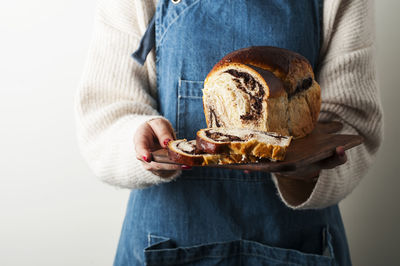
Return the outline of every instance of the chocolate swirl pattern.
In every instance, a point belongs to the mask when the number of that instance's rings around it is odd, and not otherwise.
[[[321,101],[320,94],[320,88],[314,77],[311,66],[305,58],[300,55],[290,51],[274,47],[252,47],[239,50],[227,55],[218,63],[214,67],[206,78],[203,91],[203,103],[208,127],[241,128],[264,131],[273,132],[283,135],[291,135],[298,139],[310,133],[316,124],[319,113]]]

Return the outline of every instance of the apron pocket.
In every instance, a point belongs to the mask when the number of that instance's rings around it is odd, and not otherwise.
[[[183,138],[190,139],[195,139],[197,131],[202,128],[206,128],[206,125],[203,107],[202,97],[203,81],[197,81],[185,80],[179,79],[178,96],[178,100],[177,123],[177,135],[179,139]]]
[[[237,240],[224,242],[210,243],[184,247],[179,247],[171,239],[157,236],[149,235],[149,243],[154,243],[145,249],[144,252],[146,265],[196,265],[200,266],[205,265],[282,265],[316,265],[320,266],[329,265],[335,265],[331,241],[331,237],[328,230],[324,230],[325,251],[323,255],[308,254],[296,250],[273,247],[252,241],[244,240]]]

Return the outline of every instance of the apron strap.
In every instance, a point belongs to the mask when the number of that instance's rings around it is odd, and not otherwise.
[[[155,45],[155,17],[154,15],[150,22],[146,31],[143,36],[137,49],[132,55],[133,59],[141,65],[143,66],[147,56]]]

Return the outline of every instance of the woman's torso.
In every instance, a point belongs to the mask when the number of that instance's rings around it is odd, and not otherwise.
[[[151,265],[212,265],[218,263],[222,265],[285,265],[289,264],[310,265],[331,265],[335,259],[344,265],[350,260],[338,206],[334,206],[321,210],[294,211],[285,206],[280,199],[268,173],[256,172],[249,174],[239,171],[205,168],[199,168],[187,171],[174,182],[132,192],[123,228],[115,265],[134,265],[144,263]],[[201,92],[203,81],[213,65],[229,52],[246,47],[260,45],[277,46],[293,50],[305,56],[314,67],[317,63],[321,39],[322,0],[244,0],[226,1],[204,0],[182,0],[175,4],[170,0],[163,0],[158,3],[155,17],[156,27],[156,56],[159,111],[173,124],[179,138],[194,138],[197,129],[206,127],[202,106]]]

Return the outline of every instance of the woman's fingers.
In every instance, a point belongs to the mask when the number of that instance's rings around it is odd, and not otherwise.
[[[136,149],[137,159],[146,162],[151,162],[151,151],[152,151],[158,148],[166,148],[169,141],[173,139],[174,132],[169,123],[163,119],[154,119],[142,125],[137,131],[134,137],[135,149]]]
[[[311,176],[313,180],[315,176],[317,176],[320,171],[324,169],[332,169],[338,166],[343,164],[347,162],[347,157],[345,153],[344,147],[340,146],[336,148],[334,155],[330,157],[320,161],[306,166],[294,171],[280,172],[275,173],[281,176],[296,179],[308,180]]]
[[[170,164],[160,163],[159,163],[152,161],[149,163],[143,163],[143,165],[146,170],[153,171],[161,171],[159,170],[168,171],[173,171],[180,170],[182,169],[181,165]]]
[[[315,164],[321,169],[331,169],[343,164],[347,162],[347,157],[345,153],[344,147],[340,146],[336,148],[336,151],[334,155]]]
[[[170,124],[166,120],[162,119],[155,119],[146,123],[139,127],[134,137],[134,141],[135,145],[137,159],[143,162],[143,165],[145,169],[152,172],[157,175],[164,177],[168,177],[175,173],[178,170],[189,170],[190,167],[178,165],[161,163],[153,162],[151,156],[151,152],[157,149],[162,148],[166,148],[169,141],[174,139],[174,132]]]
[[[153,146],[154,138],[154,134],[149,125],[145,124],[143,124],[136,132],[134,139],[136,154],[136,158],[141,161],[146,162],[151,162],[151,150],[150,150],[154,145]]]
[[[156,119],[148,122],[158,140],[160,145],[162,148],[166,148],[169,141],[173,140],[174,139],[173,134],[173,130],[168,122],[163,119]]]
[[[144,162],[151,162],[152,159],[150,149],[152,145],[152,141],[153,137],[148,135],[147,135],[145,130],[142,131],[144,131],[143,133],[137,132],[138,136],[134,138],[135,140],[136,158]]]
[[[180,166],[176,165],[165,164],[157,163],[153,161],[149,163],[143,163],[144,168],[154,174],[163,178],[168,178],[172,176],[177,173],[178,170],[180,170]]]
[[[154,174],[159,176],[163,178],[168,178],[175,174],[179,170],[190,170],[191,168],[190,166],[169,164],[159,163],[153,161],[149,163],[143,162],[143,165],[146,170],[150,171]]]

